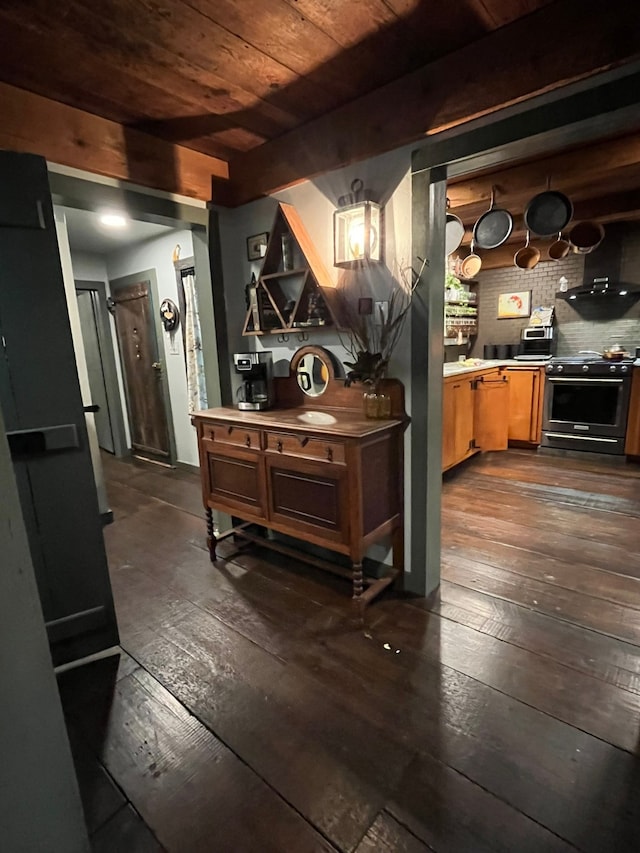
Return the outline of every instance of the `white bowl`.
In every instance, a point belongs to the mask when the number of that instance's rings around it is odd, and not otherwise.
[[[331,425],[337,423],[337,419],[333,416],[324,412],[312,411],[311,410],[297,415],[297,419],[305,423],[313,425]]]

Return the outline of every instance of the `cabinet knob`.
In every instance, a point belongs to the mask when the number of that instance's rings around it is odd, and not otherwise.
[[[246,435],[245,442],[246,446],[249,448],[251,445],[251,437],[250,435]]]
[[[278,452],[282,452],[283,447],[282,442],[283,441],[278,440],[276,446],[276,448]]]
[[[330,447],[328,447],[327,450],[327,457],[328,461],[332,462],[333,460],[333,449]]]

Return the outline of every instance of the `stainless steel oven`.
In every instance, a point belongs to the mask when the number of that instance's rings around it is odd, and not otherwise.
[[[612,363],[601,360],[586,360],[554,359],[546,368],[546,377],[541,446],[547,447],[623,455],[628,412],[631,377],[631,364],[627,362],[621,363]]]

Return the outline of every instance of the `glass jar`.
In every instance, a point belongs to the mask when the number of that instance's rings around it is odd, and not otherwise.
[[[371,385],[363,392],[363,404],[365,417],[372,419],[385,419],[391,417],[391,397],[376,385]]]

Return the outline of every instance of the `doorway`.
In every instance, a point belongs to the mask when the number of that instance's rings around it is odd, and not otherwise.
[[[115,359],[110,336],[106,288],[103,282],[95,281],[76,281],[75,285],[92,402],[95,407],[94,416],[98,441],[100,448],[117,456],[123,456],[128,452],[120,404]]]
[[[168,391],[162,363],[159,356],[159,346],[154,323],[154,306],[150,280],[130,281],[131,277],[111,282],[117,338],[122,366],[131,437],[131,445],[135,454],[144,458],[171,464],[172,458],[172,443],[169,428],[170,417]]]

